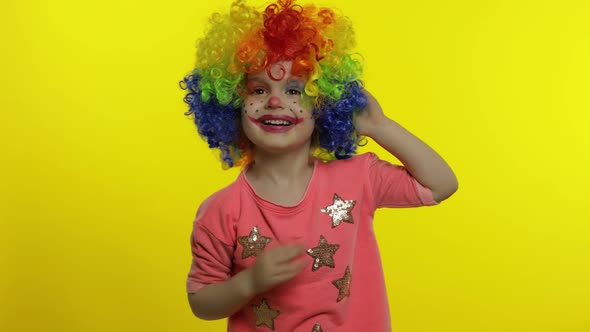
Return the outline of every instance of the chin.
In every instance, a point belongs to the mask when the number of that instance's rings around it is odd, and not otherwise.
[[[266,153],[273,154],[287,154],[293,151],[299,150],[305,146],[305,143],[299,144],[276,145],[260,144],[258,144],[258,145],[254,143],[254,147],[255,146],[257,150],[262,151]],[[311,144],[307,143],[308,147]]]

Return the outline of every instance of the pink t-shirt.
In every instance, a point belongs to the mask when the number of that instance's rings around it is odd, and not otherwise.
[[[260,252],[281,244],[302,243],[308,248],[307,257],[311,262],[298,276],[258,296],[229,318],[228,332],[258,331],[302,332],[319,331],[328,332],[391,331],[390,319],[382,268],[373,226],[374,211],[381,207],[412,207],[438,204],[433,199],[431,191],[416,181],[403,166],[394,165],[379,159],[374,153],[366,153],[347,159],[325,163],[316,161],[313,175],[303,198],[297,205],[287,207],[275,204],[259,197],[247,181],[244,172],[229,186],[215,193],[202,203],[197,213],[191,239],[193,259],[187,281],[187,291],[192,294],[205,285],[223,281],[251,266]]]

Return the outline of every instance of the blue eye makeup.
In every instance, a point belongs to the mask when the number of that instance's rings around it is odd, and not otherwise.
[[[303,93],[304,89],[304,83],[300,81],[296,80],[290,80],[287,84],[286,89],[287,93],[291,95],[300,95]]]

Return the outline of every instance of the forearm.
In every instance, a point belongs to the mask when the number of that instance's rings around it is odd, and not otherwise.
[[[189,303],[194,314],[201,319],[212,320],[228,317],[239,310],[255,296],[255,294],[251,286],[249,273],[252,273],[248,270],[244,270],[226,281],[208,285],[202,288],[195,293],[188,293]]]
[[[384,118],[379,125],[374,127],[370,136],[372,139],[402,162],[408,171],[424,186],[428,188],[432,191],[434,199],[439,202],[447,198],[455,192],[458,186],[456,177],[454,173],[442,157],[425,143],[394,121],[388,118]]]

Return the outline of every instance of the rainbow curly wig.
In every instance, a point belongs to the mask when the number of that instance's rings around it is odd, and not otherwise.
[[[241,130],[240,110],[242,106],[245,75],[265,70],[270,71],[270,66],[278,61],[293,61],[292,74],[308,78],[305,87],[305,93],[312,98],[315,119],[314,146],[314,155],[322,160],[345,159],[355,154],[361,138],[356,132],[353,123],[353,114],[366,106],[367,100],[362,91],[361,73],[363,68],[360,57],[352,52],[354,45],[354,34],[350,20],[346,17],[336,15],[333,10],[309,5],[302,6],[294,4],[294,0],[281,0],[267,6],[262,13],[238,0],[231,5],[229,14],[214,13],[210,19],[210,26],[204,37],[198,41],[196,66],[180,83],[181,88],[187,91],[184,101],[190,106],[185,115],[192,116],[199,133],[208,143],[209,148],[219,148],[224,168],[243,165],[251,161],[251,144]]]

